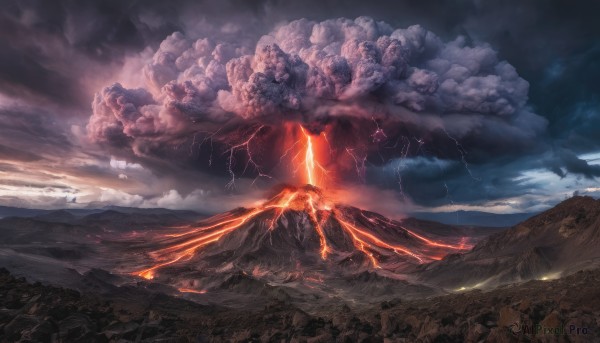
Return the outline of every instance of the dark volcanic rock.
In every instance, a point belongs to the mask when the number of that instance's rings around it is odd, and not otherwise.
[[[442,260],[421,267],[420,280],[440,285],[449,289],[475,285],[488,288],[509,283],[546,278],[550,275],[565,275],[584,268],[596,268],[600,266],[600,249],[596,248],[600,245],[600,201],[589,197],[576,196],[565,201],[553,208],[531,218],[505,231],[493,235],[479,242],[469,253],[447,256]]]
[[[7,340],[12,341],[16,341],[21,338],[22,332],[23,332],[36,326],[40,323],[40,319],[36,317],[28,315],[18,315],[7,324],[4,328],[4,333]]]
[[[56,325],[50,320],[43,320],[42,322],[30,329],[23,332],[22,338],[24,341],[43,342],[49,342],[51,339],[53,334],[57,329]]]
[[[136,322],[132,322],[124,323],[118,322],[110,325],[103,329],[102,333],[109,339],[117,337],[120,338],[129,339],[134,338],[135,334],[140,326]]]
[[[26,341],[31,342],[61,341],[66,342],[190,342],[238,342],[261,341],[320,342],[489,342],[537,341],[537,337],[525,332],[516,337],[510,330],[515,321],[530,325],[537,323],[549,327],[557,327],[563,324],[586,329],[589,335],[570,336],[566,334],[545,336],[543,341],[554,342],[571,341],[596,343],[600,326],[600,289],[596,286],[600,281],[600,270],[582,272],[554,281],[532,281],[518,285],[502,287],[489,292],[474,291],[419,300],[391,301],[383,307],[379,304],[353,309],[347,306],[332,307],[329,311],[316,313],[299,309],[289,303],[274,300],[261,310],[221,309],[209,308],[164,295],[154,296],[144,291],[131,288],[117,296],[111,293],[87,294],[39,284],[31,284],[13,277],[0,268],[0,342]],[[6,309],[8,291],[15,297],[24,299],[21,308]],[[35,315],[24,313],[36,307]]]
[[[97,330],[96,326],[87,315],[79,313],[75,313],[60,321],[59,326],[59,337],[63,340],[72,342],[79,341],[94,340],[94,337]]]

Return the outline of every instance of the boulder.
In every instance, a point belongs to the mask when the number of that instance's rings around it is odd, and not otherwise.
[[[95,337],[96,327],[95,325],[87,315],[80,313],[71,314],[59,323],[59,335],[62,340],[66,342],[72,342],[93,341],[92,337]]]
[[[24,331],[30,330],[39,324],[40,320],[36,317],[28,315],[21,314],[12,319],[4,328],[4,332],[5,336],[8,341],[16,341],[20,339]]]

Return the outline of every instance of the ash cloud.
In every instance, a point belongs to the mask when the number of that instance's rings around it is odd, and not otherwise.
[[[554,158],[547,161],[547,165],[550,171],[562,178],[566,177],[569,172],[577,175],[581,175],[588,179],[594,179],[600,176],[600,165],[592,165],[580,158],[570,150],[566,149],[561,149],[553,155]]]
[[[220,125],[249,126],[256,122],[276,126],[289,121],[300,122],[316,131],[326,124],[336,126],[341,121],[353,121],[353,132],[343,133],[361,136],[367,156],[382,147],[368,143],[372,123],[382,127],[390,141],[411,135],[427,139],[433,150],[460,159],[456,150],[457,140],[463,140],[473,147],[475,160],[489,155],[531,150],[537,145],[536,140],[546,127],[546,120],[532,112],[527,105],[529,83],[520,77],[513,66],[499,58],[495,50],[487,44],[471,43],[461,36],[447,42],[419,25],[398,29],[368,17],[359,17],[353,20],[343,18],[318,21],[300,19],[278,27],[253,43],[235,40],[235,35],[221,34],[222,38],[208,37],[191,38],[177,31],[166,38],[143,69],[144,83],[138,88],[126,88],[117,82],[97,93],[93,102],[93,113],[87,127],[92,140],[119,147],[129,146],[138,153],[149,153],[147,146],[157,143],[181,142],[199,132],[209,131]]]
[[[4,48],[0,54],[0,146],[0,172],[16,174],[25,170],[58,169],[84,177],[82,168],[67,170],[61,160],[77,161],[83,154],[104,162],[109,155],[142,164],[161,178],[172,177],[175,181],[167,189],[175,188],[184,195],[193,180],[223,189],[226,167],[216,147],[232,139],[229,128],[267,122],[276,127],[281,120],[309,121],[316,132],[325,122],[338,125],[338,142],[364,141],[380,151],[370,151],[369,163],[380,163],[379,152],[387,159],[397,157],[387,147],[411,141],[411,147],[420,147],[419,137],[428,143],[421,147],[420,154],[455,160],[456,169],[420,182],[414,178],[424,176],[422,165],[404,175],[404,192],[425,206],[447,201],[446,187],[454,200],[466,202],[503,197],[507,191],[522,193],[536,191],[531,185],[515,186],[512,178],[531,168],[545,168],[565,177],[561,182],[572,183],[597,182],[598,171],[593,161],[581,164],[584,154],[600,151],[598,97],[600,27],[595,19],[600,3],[587,1],[565,4],[559,1],[498,3],[467,0],[447,2],[325,0],[285,1],[260,0],[254,1],[113,1],[96,2],[7,0],[0,11],[0,42]],[[307,70],[312,96],[294,85],[289,93],[272,93],[277,109],[294,108],[294,95],[301,94],[300,110],[269,114],[247,112],[228,81],[225,90],[213,85],[198,89],[203,96],[196,98],[184,82],[192,80],[171,66],[154,75],[144,75],[143,65],[155,64],[153,56],[166,36],[178,31],[190,47],[203,37],[210,50],[205,59],[215,60],[214,66],[223,66],[227,77],[226,60],[218,60],[211,55],[217,43],[225,43],[219,56],[226,56],[232,47],[246,49],[235,54],[255,56],[258,39],[266,33],[276,34],[273,25],[304,17],[315,24],[336,17],[354,18],[365,14],[389,23],[393,29],[419,24],[437,34],[446,46],[461,35],[467,48],[485,48],[488,41],[498,61],[507,60],[530,85],[528,104],[507,117],[488,113],[443,113],[426,100],[426,110],[416,111],[410,107],[421,106],[422,92],[427,92],[431,74],[415,75],[403,90],[410,94],[392,98],[385,85],[373,91],[370,85],[378,85],[377,73],[347,93],[335,85],[349,83],[343,79],[331,81]],[[98,106],[98,118],[92,136],[114,147],[108,152],[85,142],[78,126],[85,127],[89,120],[89,105],[95,93],[117,81],[127,90],[142,88],[152,96],[150,104],[133,106],[135,111],[123,110],[124,126],[106,106]],[[225,124],[224,137],[215,137],[215,156],[211,161],[210,139],[199,151],[190,152],[192,143],[203,142],[203,132],[214,132]],[[457,147],[441,128],[460,141],[473,174],[483,180],[477,183],[465,172]],[[172,100],[166,101],[162,94],[163,73],[181,85],[170,90]],[[423,71],[434,71],[424,64],[431,55],[423,55],[410,65]],[[262,45],[273,42],[291,56],[280,36],[259,41]],[[336,60],[317,60],[315,64],[322,70],[338,65]],[[370,118],[376,117],[387,136],[370,137],[377,126]],[[307,34],[288,27],[296,42],[306,41]],[[397,188],[396,172],[390,169],[388,188]],[[159,193],[166,189],[140,181],[142,191],[150,188]],[[239,68],[240,82],[249,83],[249,75]],[[548,123],[548,129],[540,134],[541,115]],[[36,107],[25,115],[18,104]],[[104,177],[93,183],[93,187],[110,181]],[[262,106],[255,96],[245,101]],[[441,93],[439,75],[434,97]],[[496,187],[488,187],[497,179],[505,180]],[[338,160],[353,169],[353,161]],[[420,188],[438,185],[430,192]],[[451,110],[452,99],[443,99]],[[254,148],[275,146],[257,143]],[[102,115],[107,115],[105,124],[101,124]],[[367,175],[367,183],[377,182]],[[521,93],[511,99],[524,99]]]

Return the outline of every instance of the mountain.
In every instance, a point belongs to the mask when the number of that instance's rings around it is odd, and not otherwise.
[[[58,210],[54,211],[49,211],[42,214],[37,215],[33,216],[32,217],[38,220],[52,222],[69,222],[74,220],[77,218],[75,215],[70,212],[66,210]]]
[[[86,208],[64,209],[56,210],[36,209],[2,206],[0,206],[0,219],[8,217],[19,217],[23,218],[36,217],[40,217],[43,219],[52,219],[53,215],[57,220],[61,215],[63,220],[70,219],[64,216],[68,214],[78,217],[81,217],[93,214],[100,213],[107,211],[113,211],[125,214],[154,215],[165,215],[170,214],[184,218],[195,218],[206,217],[206,214],[188,210],[175,210],[160,208],[140,208],[116,206],[106,206],[98,208]]]
[[[492,235],[478,243],[471,252],[450,255],[439,261],[421,267],[420,279],[449,288],[463,288],[491,286],[534,279],[543,279],[554,278],[580,270],[593,268],[600,265],[600,251],[597,247],[600,243],[600,201],[589,197],[577,196],[564,201],[553,208],[531,218],[505,231]]]
[[[588,197],[574,197],[509,229],[449,225],[410,217],[397,222],[378,214],[347,205],[337,199],[332,199],[320,189],[308,185],[303,187],[283,186],[273,192],[267,201],[254,208],[240,208],[208,218],[192,211],[175,211],[164,209],[136,209],[117,207],[89,210],[62,210],[27,213],[29,217],[11,217],[0,219],[0,262],[6,265],[23,265],[23,275],[61,275],[55,268],[73,268],[81,272],[94,268],[101,268],[118,274],[144,277],[149,285],[164,285],[198,295],[207,292],[220,294],[233,303],[247,301],[250,293],[256,302],[266,295],[304,301],[313,296],[329,295],[365,301],[396,292],[412,297],[426,296],[448,290],[488,287],[533,279],[552,278],[596,265],[600,259],[599,245],[600,209],[599,201]]]
[[[167,215],[171,214],[179,217],[186,218],[193,218],[206,217],[206,214],[194,211],[188,210],[176,210],[161,208],[137,208],[133,207],[111,206],[106,206],[101,209],[104,210],[110,210],[126,214],[154,215]]]
[[[21,217],[30,217],[50,212],[49,210],[36,209],[20,208],[16,207],[0,206],[0,218],[8,217],[12,216]]]
[[[304,297],[306,292],[369,299],[398,291],[408,296],[435,293],[431,288],[413,283],[410,274],[421,264],[437,260],[450,253],[466,252],[475,238],[467,234],[475,229],[457,228],[442,224],[411,219],[404,222],[391,220],[376,213],[337,203],[317,188],[307,185],[303,187],[285,186],[257,208],[240,208],[167,233],[159,232],[141,244],[131,246],[131,265],[147,264],[148,268],[137,270],[137,274],[153,282],[164,283],[193,292],[229,292],[259,295],[265,293],[265,287],[277,287],[289,297]],[[421,222],[426,229],[419,228]],[[123,269],[132,268],[124,264]],[[144,254],[148,258],[140,259]]]
[[[451,225],[415,218],[392,220],[379,214],[347,205],[318,188],[308,185],[303,187],[282,186],[274,190],[265,202],[253,208],[239,208],[207,218],[197,212],[160,209],[137,209],[118,207],[89,210],[65,210],[47,211],[26,218],[12,217],[0,219],[0,265],[10,266],[21,275],[72,286],[67,280],[74,270],[81,274],[92,269],[102,269],[121,276],[123,283],[134,283],[152,289],[164,289],[175,294],[184,293],[198,301],[210,302],[212,298],[227,306],[261,306],[262,302],[275,298],[308,306],[323,306],[325,299],[344,299],[356,304],[383,301],[391,294],[401,294],[403,298],[419,298],[464,288],[490,286],[539,278],[550,278],[589,265],[600,256],[597,252],[598,201],[588,198],[576,197],[509,229]]]
[[[0,266],[10,267],[12,271],[32,279],[70,287],[77,279],[72,276],[72,269],[84,272],[90,269],[97,268],[112,270],[126,254],[127,246],[155,230],[163,230],[182,225],[187,225],[204,217],[200,214],[189,211],[174,211],[163,209],[128,210],[127,207],[109,210],[97,209],[72,209],[43,211],[39,213],[29,212],[27,217],[10,216],[0,219]]]

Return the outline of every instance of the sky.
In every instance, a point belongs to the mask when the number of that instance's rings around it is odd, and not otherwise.
[[[330,189],[351,204],[391,215],[420,211],[474,210],[501,213],[542,211],[575,194],[600,197],[600,85],[600,25],[595,17],[600,5],[597,1],[329,1],[230,0],[226,1],[5,1],[0,12],[0,205],[34,208],[72,208],[109,206],[160,207],[214,213],[257,203],[274,184],[293,181],[280,166],[290,125],[304,125],[312,134],[328,136],[332,155],[326,167],[336,172],[336,183]],[[256,133],[250,144],[239,145]]]

